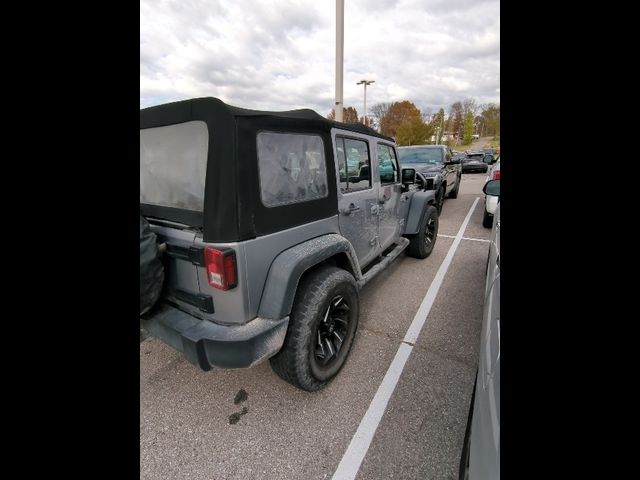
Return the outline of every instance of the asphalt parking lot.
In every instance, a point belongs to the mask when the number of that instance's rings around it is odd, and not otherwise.
[[[446,199],[440,221],[439,237],[432,255],[423,261],[402,255],[362,290],[360,322],[353,348],[343,370],[325,389],[312,394],[292,387],[274,374],[267,362],[247,370],[215,370],[205,373],[187,362],[179,353],[150,336],[140,343],[140,479],[320,479],[341,478],[373,479],[456,479],[477,362],[482,315],[485,272],[490,230],[482,227],[484,174],[464,174],[458,199]],[[425,311],[424,299],[432,283],[440,285],[417,340],[408,342],[406,335],[410,325],[420,325],[420,313]],[[394,368],[402,354],[406,360],[402,368]],[[397,383],[389,384],[394,375]]]

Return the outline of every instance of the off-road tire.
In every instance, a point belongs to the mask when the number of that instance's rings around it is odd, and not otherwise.
[[[348,271],[332,266],[323,266],[306,274],[298,285],[286,335],[282,349],[270,359],[271,366],[275,373],[290,384],[307,391],[316,391],[327,385],[343,366],[349,353],[357,328],[359,312],[359,295],[354,277]],[[345,337],[333,363],[328,370],[319,371],[315,357],[316,339],[319,325],[335,296],[343,296],[349,304],[350,316]]]
[[[426,209],[421,223],[419,232],[410,239],[410,243],[407,249],[407,254],[412,257],[422,259],[428,257],[432,252],[436,242],[439,223],[439,217],[436,207],[432,205],[428,205]],[[431,241],[426,241],[430,237]]]

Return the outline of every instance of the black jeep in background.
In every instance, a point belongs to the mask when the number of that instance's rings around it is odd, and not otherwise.
[[[460,186],[462,171],[460,158],[456,157],[447,145],[417,145],[415,146],[398,147],[399,160],[402,167],[415,168],[426,180],[425,190],[436,190],[436,203],[439,214],[441,211],[445,196],[452,198],[457,198]]]

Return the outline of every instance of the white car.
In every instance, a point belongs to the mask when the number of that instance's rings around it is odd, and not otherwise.
[[[483,222],[483,226],[486,228],[492,228],[494,216],[499,200],[499,196],[485,195]],[[500,156],[489,171],[486,179],[486,183],[492,180],[500,180]]]

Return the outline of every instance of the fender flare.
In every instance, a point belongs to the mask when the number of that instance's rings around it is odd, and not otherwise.
[[[428,205],[435,205],[435,198],[437,190],[431,190],[427,191],[421,191],[415,192],[411,198],[404,235],[414,235],[418,233],[421,226],[422,219],[423,219],[425,210]]]
[[[258,311],[258,315],[262,318],[273,319],[280,319],[290,314],[300,278],[306,271],[322,262],[344,252],[349,260],[357,282],[362,276],[354,249],[350,242],[339,234],[327,234],[304,242],[282,252],[273,260],[268,273]]]

